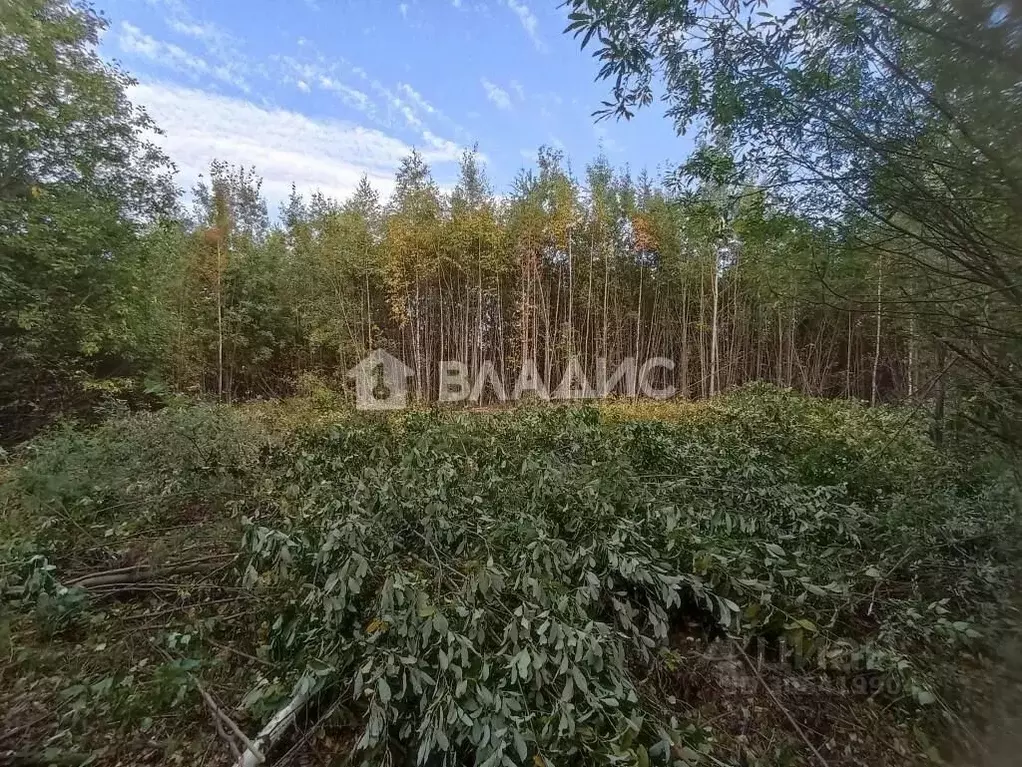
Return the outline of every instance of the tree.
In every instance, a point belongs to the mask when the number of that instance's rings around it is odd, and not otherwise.
[[[781,15],[740,0],[670,4],[645,0],[570,0],[570,31],[581,37],[583,48],[595,40],[601,76],[612,81],[612,95],[598,116],[628,117],[653,100],[654,71],[662,71],[668,114],[682,131],[698,121],[707,135],[741,149],[742,175],[759,179],[792,209],[837,229],[844,254],[832,253],[828,261],[843,263],[851,253],[876,265],[873,294],[831,296],[863,311],[880,296],[883,317],[919,328],[939,354],[968,363],[956,380],[988,414],[1022,413],[1022,292],[1017,283],[1022,267],[1022,163],[1016,150],[1022,123],[1022,98],[1016,85],[1022,70],[1022,19],[1015,5],[991,2],[868,0],[856,3],[797,0]],[[936,380],[946,373],[944,364],[930,372]]]
[[[0,179],[0,421],[5,439],[37,427],[55,412],[84,405],[93,399],[91,392],[143,372],[157,353],[140,345],[145,335],[138,327],[146,315],[144,296],[149,263],[143,237],[177,205],[166,159],[144,136],[155,127],[143,112],[130,105],[125,92],[131,81],[122,71],[102,61],[95,50],[105,22],[86,5],[48,0],[0,3]]]

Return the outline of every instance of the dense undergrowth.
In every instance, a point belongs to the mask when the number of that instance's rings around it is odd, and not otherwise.
[[[529,765],[610,764],[873,764],[947,759],[951,741],[974,744],[999,642],[1014,629],[1013,595],[1017,502],[1007,475],[935,448],[909,411],[803,398],[758,387],[699,406],[626,404],[589,408],[526,408],[501,413],[411,412],[395,416],[364,416],[296,403],[245,410],[193,407],[115,418],[92,430],[60,429],[27,445],[9,468],[4,490],[4,643],[2,748],[23,758],[60,753],[109,764],[160,761],[227,763],[231,758],[197,689],[201,685],[252,734],[297,693],[304,702],[298,724],[272,756],[291,744],[325,763]],[[97,571],[131,574],[132,580],[96,584]]]

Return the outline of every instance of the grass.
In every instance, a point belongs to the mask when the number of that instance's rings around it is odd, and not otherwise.
[[[254,735],[297,691],[309,700],[272,755],[295,749],[321,763],[531,765],[602,764],[912,764],[952,758],[955,743],[973,748],[982,738],[997,648],[1016,628],[1017,497],[1010,476],[930,445],[924,424],[908,411],[804,398],[759,386],[702,404],[605,403],[597,407],[526,407],[504,412],[414,411],[388,416],[353,414],[329,396],[233,408],[183,407],[116,418],[88,431],[66,426],[24,447],[8,469],[3,494],[5,668],[0,679],[0,748],[26,758],[68,754],[98,763],[231,763],[231,754],[197,688],[201,685],[244,731]],[[73,587],[82,576],[131,567],[132,582]]]

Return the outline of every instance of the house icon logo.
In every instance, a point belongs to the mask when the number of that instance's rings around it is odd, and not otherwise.
[[[347,378],[354,378],[356,393],[356,407],[360,410],[398,410],[407,406],[409,389],[407,379],[414,374],[414,370],[392,355],[382,349],[376,349],[347,372]]]

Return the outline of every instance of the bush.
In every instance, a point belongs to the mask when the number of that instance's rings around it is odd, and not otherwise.
[[[714,635],[782,641],[799,654],[889,677],[907,694],[899,706],[930,705],[952,678],[944,671],[962,647],[981,650],[983,628],[1009,575],[995,541],[1012,525],[1013,496],[991,488],[980,494],[958,484],[959,466],[932,450],[906,415],[755,390],[720,401],[698,420],[606,422],[591,408],[530,408],[490,417],[420,413],[312,431],[276,456],[276,489],[250,508],[244,547],[250,552],[249,580],[282,607],[270,636],[276,659],[304,677],[302,684],[349,689],[365,714],[357,745],[360,763],[373,764],[401,752],[418,763],[593,764],[664,762],[708,748],[709,735],[663,708],[668,694],[648,681],[662,677],[676,632],[694,623]],[[965,558],[960,546],[986,536]]]
[[[21,463],[4,489],[9,502],[16,500],[19,512],[36,521],[46,520],[56,534],[74,536],[80,526],[142,523],[197,505],[212,517],[246,488],[263,444],[260,432],[228,407],[193,406],[115,417],[96,427],[83,429],[66,423],[22,447]]]

